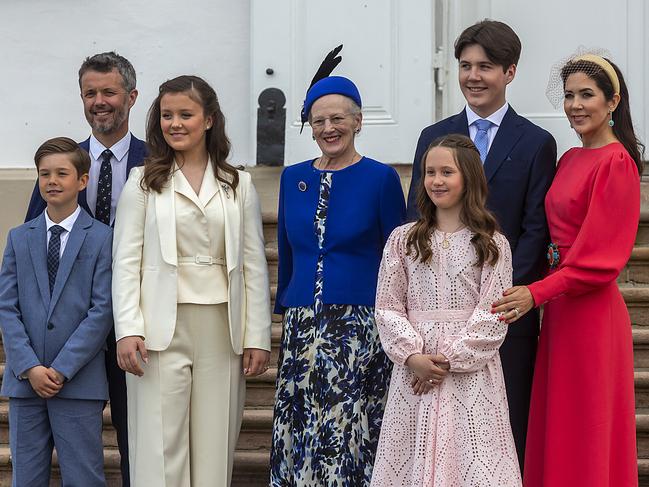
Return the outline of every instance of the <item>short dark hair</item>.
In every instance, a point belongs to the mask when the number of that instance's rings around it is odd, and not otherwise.
[[[81,88],[81,80],[83,75],[88,71],[96,71],[102,73],[107,73],[116,69],[122,78],[125,91],[130,92],[136,88],[136,73],[131,63],[125,58],[113,51],[93,55],[85,59],[78,72],[79,84]]]
[[[454,49],[455,58],[459,60],[462,52],[466,47],[477,44],[483,48],[490,61],[501,66],[505,72],[511,65],[516,65],[519,61],[521,50],[521,43],[519,38],[512,28],[505,23],[489,19],[485,19],[469,27],[462,32],[455,42]]]
[[[34,160],[37,170],[43,157],[53,154],[70,154],[70,161],[76,169],[78,178],[89,172],[91,163],[89,154],[84,150],[72,139],[65,137],[57,137],[45,141],[37,150],[34,156]]]

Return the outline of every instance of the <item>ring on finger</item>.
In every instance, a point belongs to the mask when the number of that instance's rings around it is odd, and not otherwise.
[[[519,309],[516,306],[513,310],[515,314],[516,319],[517,318],[519,317],[520,313]]]

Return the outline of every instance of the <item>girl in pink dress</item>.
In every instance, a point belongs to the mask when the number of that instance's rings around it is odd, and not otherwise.
[[[505,237],[496,231],[496,219],[485,208],[487,185],[478,151],[468,137],[449,134],[433,142],[422,159],[422,181],[418,195],[419,221],[395,228],[385,247],[379,275],[376,304],[376,319],[383,346],[394,366],[372,479],[371,486],[481,487],[517,487],[521,485],[521,477],[509,420],[505,388],[498,350],[505,337],[507,325],[491,312],[491,304],[512,283],[511,250]]]

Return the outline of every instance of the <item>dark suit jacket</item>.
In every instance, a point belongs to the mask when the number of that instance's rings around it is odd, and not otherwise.
[[[496,215],[502,231],[510,242],[513,258],[513,285],[527,285],[541,278],[544,267],[545,256],[549,238],[544,208],[544,200],[554,176],[556,164],[556,142],[548,132],[520,116],[510,106],[504,117],[489,151],[484,167],[489,189],[487,206]],[[408,196],[407,215],[409,221],[417,220],[416,194],[421,176],[421,160],[426,149],[435,138],[452,133],[469,135],[466,111],[459,113],[424,129],[419,138],[413,165],[413,175]],[[510,327],[508,334],[523,336],[538,335],[539,329],[538,310],[533,310]]]
[[[43,212],[35,219],[13,229],[9,232],[0,275],[0,325],[7,358],[1,393],[10,397],[37,397],[28,380],[19,378],[25,371],[37,365],[54,368],[66,377],[66,382],[57,397],[77,399],[108,400],[108,389],[104,354],[107,336],[112,326],[111,273],[112,232],[109,227],[95,220],[82,210],[73,226],[61,259],[53,288],[50,295],[47,262],[47,234],[45,218]]]
[[[127,166],[126,175],[128,179],[131,168],[142,165],[147,153],[145,142],[132,135],[127,158]],[[26,221],[32,220],[42,213],[46,207],[46,202],[41,198],[37,180],[31,196],[25,220]],[[87,212],[91,215],[95,215],[88,206],[86,198],[86,191],[85,189],[79,193],[78,198],[79,205]],[[82,149],[89,151],[89,147],[90,137],[79,144]]]

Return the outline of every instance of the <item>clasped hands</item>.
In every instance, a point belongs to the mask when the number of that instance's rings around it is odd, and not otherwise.
[[[128,336],[121,339],[117,342],[117,358],[118,366],[124,371],[140,377],[144,375],[144,370],[140,362],[148,363],[148,352],[145,345],[144,339],[140,336]],[[270,352],[261,349],[249,348],[245,348],[243,355],[243,372],[246,377],[251,377],[259,375],[267,370],[270,359]]]
[[[41,398],[48,399],[59,393],[63,386],[65,381],[64,375],[52,368],[39,365],[28,369],[24,375],[29,381],[33,389]]]
[[[405,364],[414,374],[411,385],[415,394],[420,395],[429,392],[434,386],[439,385],[448,373],[450,366],[448,360],[444,355],[440,354],[433,355],[429,354],[416,353],[408,357]]]

